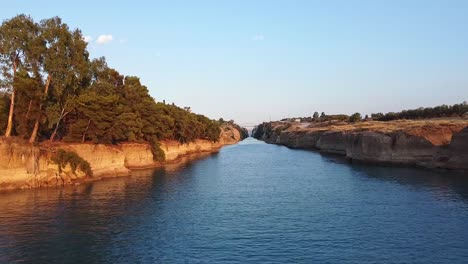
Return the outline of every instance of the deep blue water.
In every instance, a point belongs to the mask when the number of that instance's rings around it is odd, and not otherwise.
[[[0,194],[0,263],[22,262],[27,263],[468,263],[468,175],[404,168],[397,168],[349,164],[341,159],[303,150],[294,150],[249,139],[237,145],[225,147],[217,154],[151,171],[138,171],[131,177],[103,180],[86,185],[53,189],[31,190]]]

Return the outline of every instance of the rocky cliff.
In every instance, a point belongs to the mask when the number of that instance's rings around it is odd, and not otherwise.
[[[258,126],[253,133],[254,137],[268,143],[279,144],[294,148],[316,149],[326,153],[332,153],[344,155],[351,160],[376,163],[415,166],[430,168],[439,168],[463,170],[468,170],[468,120],[446,120],[404,121],[380,122],[365,122],[354,124],[334,121],[321,123],[300,123],[276,122],[264,123]]]
[[[156,167],[168,162],[174,161],[185,155],[204,152],[214,152],[224,145],[234,144],[241,140],[240,131],[230,126],[223,126],[219,142],[214,142],[199,139],[183,145],[177,141],[162,141],[160,147],[165,155],[165,162],[154,161],[150,145],[142,143],[125,143],[117,145],[91,144],[68,144],[64,143],[42,144],[36,146],[4,139],[0,139],[0,190],[72,184],[100,179],[106,177],[111,177],[129,175],[131,169]],[[74,170],[69,164],[60,170],[52,158],[57,149],[73,152],[77,154],[91,165],[93,176],[86,175],[80,170]]]

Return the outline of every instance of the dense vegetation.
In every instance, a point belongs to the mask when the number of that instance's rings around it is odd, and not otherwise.
[[[362,117],[360,113],[355,113],[349,117],[349,122],[353,123],[358,122],[360,122],[362,119]]]
[[[86,43],[80,30],[72,30],[57,17],[43,20],[36,24],[30,16],[19,15],[3,22],[0,28],[0,127],[6,137],[14,135],[33,142],[47,139],[73,142],[116,143],[126,141],[151,143],[155,157],[161,157],[158,141],[162,139],[173,139],[185,143],[197,138],[218,141],[220,133],[220,123],[204,116],[191,113],[189,108],[183,108],[155,101],[149,94],[147,87],[141,84],[138,77],[121,75],[118,71],[109,67],[104,58],[90,60]]]
[[[382,121],[389,121],[403,119],[422,119],[437,118],[460,117],[468,116],[468,106],[467,102],[462,102],[464,103],[451,105],[444,105],[433,107],[421,107],[416,109],[406,110],[399,112],[390,112],[385,114],[381,113],[376,113],[371,115],[371,120]],[[347,121],[352,123],[370,119],[367,115],[363,118],[360,113],[355,113],[350,116],[342,114],[334,115],[326,115],[323,111],[319,117],[318,112],[314,112],[314,114],[310,117],[286,118],[280,120],[283,121],[289,121],[312,122],[321,122],[334,120],[343,121]]]
[[[388,121],[402,119],[423,119],[432,118],[455,117],[462,117],[468,113],[468,103],[464,102],[460,104],[448,105],[444,105],[433,107],[421,107],[416,109],[404,110],[400,112],[390,112],[385,114],[381,113],[372,114],[371,116],[373,120],[384,121]]]
[[[312,117],[305,117],[289,118],[285,118],[280,120],[283,121],[291,121],[310,122],[321,122],[335,120],[344,121],[348,121],[350,118],[350,116],[343,114],[327,115],[323,111],[319,117],[318,112],[315,112]]]

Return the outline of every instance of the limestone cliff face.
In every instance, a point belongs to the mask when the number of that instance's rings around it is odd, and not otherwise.
[[[368,132],[346,134],[344,138],[344,143],[346,147],[345,152],[346,156],[351,159],[370,162],[389,163],[393,164],[414,165],[431,168],[434,167],[445,167],[438,164],[434,158],[440,147],[433,144],[422,137],[414,136],[401,132],[382,133]]]
[[[347,127],[330,126],[322,128],[294,125],[277,122],[259,124],[253,136],[268,143],[279,144],[294,148],[316,149],[326,153],[341,154],[352,160],[377,163],[416,166],[431,168],[441,168],[463,170],[468,170],[468,124],[463,122],[451,125],[429,124],[419,127],[417,125],[409,127],[406,123],[399,124],[396,128],[386,129],[377,126]]]
[[[72,144],[58,143],[46,146],[42,145],[36,146],[8,141],[0,138],[0,190],[62,185],[77,183],[84,181],[94,180],[106,177],[111,177],[129,175],[130,169],[156,167],[164,164],[154,161],[150,145],[141,143],[125,143],[117,145],[91,144]],[[230,127],[223,127],[219,142],[214,142],[199,139],[187,144],[182,144],[176,141],[162,141],[160,147],[165,152],[165,162],[171,162],[185,155],[202,152],[213,152],[225,145],[234,144],[241,140],[239,131]],[[75,152],[82,158],[90,163],[93,173],[93,177],[89,177],[78,170],[74,172],[68,165],[59,174],[58,165],[53,162],[51,158],[57,148]]]

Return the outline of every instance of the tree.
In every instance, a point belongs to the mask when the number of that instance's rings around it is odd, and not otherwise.
[[[375,120],[379,120],[385,115],[382,113],[373,113],[372,115],[371,113],[371,118]]]
[[[91,78],[89,74],[89,55],[86,49],[87,44],[83,39],[82,33],[78,30],[71,32],[66,24],[62,22],[60,18],[56,17],[41,21],[41,33],[47,49],[44,53],[44,61],[43,70],[47,79],[45,82],[44,94],[46,98],[51,87],[52,100],[48,100],[46,110],[48,118],[47,120],[50,128],[55,127],[50,137],[51,142],[55,139],[61,122],[70,112],[73,108],[74,102],[79,93],[79,90],[87,86]],[[37,119],[29,142],[35,141],[39,125],[39,119]]]
[[[318,112],[314,112],[313,117],[314,120],[317,120],[319,117],[319,113]]]
[[[354,113],[354,114],[350,116],[349,121],[350,122],[354,123],[356,122],[360,122],[362,119],[362,117],[360,113]]]
[[[326,117],[326,115],[323,111],[320,116],[321,119],[325,119]]]
[[[33,52],[32,50],[36,42],[34,39],[37,35],[37,26],[29,16],[23,14],[15,17],[9,20],[4,21],[0,27],[0,67],[1,71],[0,88],[6,90],[10,96],[10,104],[7,125],[5,133],[5,137],[9,137],[11,135],[13,127],[13,117],[15,109],[16,92],[15,85],[15,79],[18,71],[21,70],[29,71],[31,68],[31,56]]]
[[[19,106],[14,108],[14,122],[13,122],[16,134],[21,137],[25,138],[28,137],[32,127],[31,122],[33,122],[39,113],[38,110],[38,104],[40,100],[41,93],[38,87],[42,87],[41,79],[30,75],[27,71],[23,70],[19,70],[16,75],[15,81],[16,99],[15,105]]]
[[[88,142],[113,144],[125,141],[149,143],[155,158],[159,159],[164,156],[159,146],[159,140],[171,139],[186,143],[196,139],[219,140],[221,123],[229,124],[246,136],[247,132],[235,124],[233,120],[227,121],[220,119],[219,122],[191,112],[189,107],[181,108],[173,104],[157,103],[137,77],[129,76],[125,77],[116,70],[109,67],[103,57],[89,61],[86,42],[79,30],[71,30],[58,17],[42,20],[38,25],[29,17],[21,15],[4,22],[0,27],[0,129],[5,129],[5,136],[16,135],[25,138],[29,137],[31,143],[45,138],[64,140],[70,142]]]

